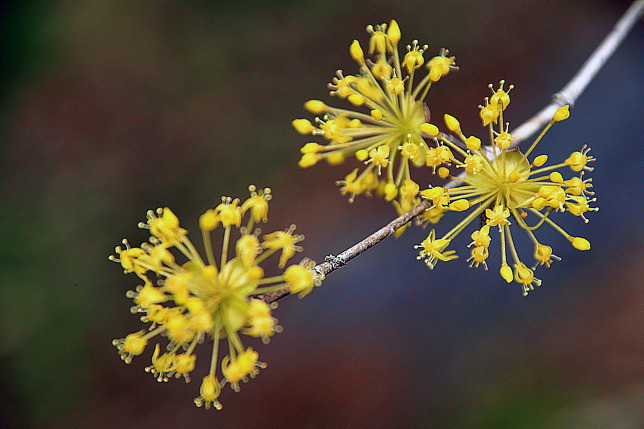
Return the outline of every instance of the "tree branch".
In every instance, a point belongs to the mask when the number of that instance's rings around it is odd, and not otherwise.
[[[564,88],[552,96],[552,102],[546,106],[534,116],[512,131],[513,141],[511,146],[515,146],[541,129],[551,120],[557,108],[564,105],[568,105],[572,107],[580,95],[623,40],[642,14],[644,7],[644,0],[635,0],[615,26],[602,42]],[[421,197],[421,202],[412,209],[395,219],[385,226],[336,256],[332,255],[327,256],[324,262],[312,268],[322,279],[333,271],[342,267],[349,261],[391,235],[397,230],[431,207],[432,201]],[[261,299],[268,303],[274,302],[285,296],[289,295],[291,291],[288,288],[281,290],[261,295]],[[453,180],[442,186],[446,188],[452,188],[458,184],[458,180]]]
[[[534,116],[512,131],[513,144],[518,144],[543,128],[552,118],[557,108],[566,105],[573,107],[578,98],[623,40],[642,14],[644,9],[644,0],[635,0],[616,24],[612,30],[605,38],[564,88],[552,96],[552,102]]]
[[[409,211],[400,216],[353,246],[336,256],[332,255],[327,256],[324,262],[315,266],[313,269],[322,279],[331,272],[343,266],[352,259],[391,235],[397,230],[405,225],[432,205],[432,201],[424,198],[419,204]],[[291,293],[287,288],[262,295],[261,297],[265,302],[271,303]]]

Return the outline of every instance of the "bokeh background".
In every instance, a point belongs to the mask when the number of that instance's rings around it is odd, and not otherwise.
[[[589,214],[590,224],[568,215],[559,217],[564,228],[593,242],[591,252],[576,252],[562,237],[545,231],[540,234],[563,260],[538,271],[544,285],[525,298],[516,284],[506,285],[494,270],[466,269],[467,233],[455,245],[462,257],[430,271],[416,259],[414,247],[428,232],[412,227],[400,238],[387,240],[333,274],[306,299],[284,298],[275,314],[285,329],[266,347],[251,341],[269,367],[237,394],[225,388],[222,412],[196,409],[201,365],[189,385],[177,380],[161,385],[145,372],[151,349],[128,366],[122,363],[110,341],[142,327],[124,294],[139,282],[106,259],[124,236],[136,244],[148,238],[136,225],[150,208],[170,205],[190,231],[196,228],[198,215],[218,202],[221,195],[245,196],[248,183],[274,188],[269,228],[282,229],[295,222],[306,237],[304,254],[319,261],[343,250],[395,217],[392,207],[377,200],[359,199],[350,206],[334,185],[351,166],[298,169],[299,147],[308,140],[292,131],[290,120],[309,116],[301,106],[310,97],[332,102],[325,85],[339,68],[354,73],[347,47],[355,37],[366,43],[365,25],[398,20],[406,44],[415,38],[430,45],[429,54],[448,46],[462,68],[432,88],[428,103],[436,118],[447,112],[459,117],[466,132],[483,135],[476,108],[489,93],[487,85],[503,78],[516,85],[507,118],[516,126],[536,112],[566,83],[629,5],[624,1],[359,1],[214,1],[34,0],[3,3],[0,30],[0,427],[186,428],[191,427],[252,428],[432,427],[481,428],[637,428],[644,423],[644,317],[642,201],[643,27],[640,23],[578,101],[570,119],[556,126],[539,147],[557,161],[587,142],[598,160],[592,175],[601,210]],[[439,231],[458,219],[447,215]],[[522,255],[531,255],[530,245],[523,241]]]

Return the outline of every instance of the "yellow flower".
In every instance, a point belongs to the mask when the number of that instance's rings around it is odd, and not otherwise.
[[[244,202],[242,206],[242,212],[245,212],[250,209],[251,211],[252,219],[256,222],[267,222],[268,208],[268,203],[271,198],[271,188],[266,188],[262,191],[257,192],[256,187],[252,185],[248,188],[252,196]]]
[[[510,223],[507,219],[510,215],[510,211],[506,207],[502,205],[497,205],[493,210],[489,209],[485,209],[485,215],[487,219],[487,225],[500,227],[504,225],[509,225]]]
[[[196,355],[184,354],[179,354],[175,355],[174,362],[175,375],[178,379],[178,377],[183,376],[188,383],[190,380],[189,373],[194,370],[196,359]]]
[[[209,375],[204,377],[200,388],[200,396],[194,399],[195,404],[199,407],[204,406],[207,410],[212,406],[218,410],[222,409],[222,405],[218,400],[221,390],[221,385],[218,379],[214,375]]]
[[[552,259],[560,260],[560,258],[552,253],[553,249],[549,246],[540,244],[536,244],[534,251],[534,257],[538,265],[546,265],[548,268],[552,262]]]
[[[389,163],[389,155],[390,149],[388,145],[383,145],[376,148],[372,148],[369,152],[370,159],[366,162],[370,162],[377,166],[380,173],[382,167],[386,167]]]
[[[277,320],[271,316],[270,307],[263,301],[258,299],[254,299],[249,302],[247,329],[243,330],[245,334],[255,337],[260,337],[265,344],[269,342],[271,337],[277,332],[281,332],[281,326],[276,325]],[[288,279],[285,272],[284,278],[288,285]]]
[[[312,268],[310,264],[303,265],[293,265],[287,268],[284,274],[285,280],[289,286],[292,293],[300,293],[300,297],[303,297],[312,291],[314,286],[318,285],[311,269]]]
[[[472,222],[482,218],[486,225],[472,234],[471,266],[483,265],[487,269],[486,260],[489,254],[490,228],[498,229],[501,243],[501,277],[508,282],[515,281],[521,285],[525,295],[542,282],[533,275],[537,265],[545,265],[549,267],[553,259],[560,259],[552,253],[552,248],[540,243],[533,232],[546,224],[558,231],[578,250],[590,250],[590,243],[583,238],[570,236],[553,220],[554,214],[566,211],[587,221],[584,214],[598,209],[589,206],[593,201],[590,180],[583,180],[584,171],[593,171],[587,164],[595,159],[588,155],[589,149],[584,146],[581,151],[573,152],[565,161],[558,164],[547,166],[548,156],[539,154],[531,163],[528,158],[548,129],[555,123],[567,118],[569,109],[559,108],[548,125],[524,153],[512,147],[513,136],[508,132],[508,126],[503,119],[504,112],[510,102],[509,89],[505,92],[502,80],[499,88],[495,90],[491,87],[493,95],[485,100],[485,105],[480,107],[483,124],[489,128],[490,146],[483,148],[478,138],[464,135],[456,118],[445,114],[446,125],[463,143],[462,147],[444,137],[437,147],[445,146],[453,151],[455,162],[447,157],[443,160],[435,159],[441,177],[462,182],[461,186],[447,189],[438,187],[421,190],[420,195],[434,203],[421,218],[432,219],[447,209],[454,211],[471,210],[464,219],[442,237],[436,240],[433,230],[427,239],[416,247],[421,249],[419,259],[424,258],[431,269],[439,260],[454,259],[453,250],[449,255],[443,251],[447,244]],[[521,260],[513,239],[513,227],[525,231],[534,245],[535,266],[530,270]],[[567,167],[581,174],[566,180],[559,170]],[[465,176],[449,173],[450,165],[465,169]],[[508,262],[508,252],[513,260],[514,271]]]
[[[294,224],[285,231],[276,231],[265,236],[263,246],[268,249],[274,252],[275,251],[281,249],[282,251],[278,267],[283,268],[288,260],[294,255],[296,251],[301,251],[302,247],[294,245],[304,239],[304,235],[293,235],[295,228]]]
[[[489,236],[490,225],[485,225],[478,230],[471,234],[472,242],[469,246],[473,245],[479,247],[489,247],[490,241],[491,243],[491,239]]]
[[[538,286],[541,284],[541,280],[535,278],[533,271],[528,268],[521,262],[514,265],[515,269],[514,273],[515,281],[523,285],[523,289],[525,294],[527,294],[528,290],[533,290],[534,286]]]
[[[242,218],[242,214],[241,209],[238,204],[239,204],[239,200],[235,199],[234,201],[231,197],[222,197],[222,203],[217,206],[214,210],[215,214],[219,216],[218,217],[224,227],[234,226],[239,227],[241,223]]]
[[[235,359],[232,359],[230,355],[225,357],[222,361],[222,373],[226,380],[231,384],[231,388],[237,392],[239,391],[239,382],[247,380],[247,376],[254,378],[258,372],[258,368],[264,368],[265,364],[257,361],[259,354],[251,348],[248,348],[240,353]]]
[[[159,382],[163,381],[167,382],[168,380],[167,373],[174,373],[174,365],[175,355],[172,353],[165,353],[160,356],[160,345],[156,344],[154,352],[152,358],[152,363],[154,364],[146,368],[146,372],[151,372],[157,379]]]
[[[255,259],[259,254],[261,250],[259,239],[253,235],[249,234],[244,234],[237,240],[236,247],[236,252],[238,256],[245,266],[249,267],[252,266]]]
[[[175,214],[167,207],[166,208],[157,210],[158,217],[152,211],[148,212],[148,220],[147,224],[151,234],[163,242],[170,242],[178,240],[187,232],[179,226],[179,220]]]
[[[113,342],[124,361],[130,363],[133,357],[142,354],[150,341],[156,340],[151,365],[146,368],[159,381],[167,381],[172,376],[190,381],[190,374],[195,368],[196,356],[193,352],[199,344],[212,343],[211,369],[201,384],[200,396],[194,400],[198,406],[221,408],[218,398],[225,380],[235,389],[239,391],[239,382],[255,375],[264,364],[257,362],[258,353],[244,347],[241,334],[262,338],[266,342],[275,333],[280,331],[268,305],[250,297],[295,286],[295,291],[304,291],[321,282],[312,271],[314,263],[299,266],[297,280],[293,280],[292,268],[270,278],[264,278],[261,265],[277,250],[283,250],[278,263],[280,269],[301,247],[294,245],[304,238],[300,235],[293,235],[294,227],[266,235],[263,241],[259,241],[260,230],[253,231],[253,224],[266,221],[271,191],[267,188],[259,192],[251,185],[249,198],[240,205],[240,200],[225,196],[216,208],[207,210],[199,220],[205,251],[203,256],[188,237],[188,232],[179,226],[179,220],[168,207],[148,214],[148,220],[140,226],[149,230],[153,237],[139,248],[131,248],[125,239],[111,260],[121,263],[126,273],[135,272],[145,283],[126,294],[134,300],[133,312],[143,314],[140,320],[151,324],[149,330],[132,333]],[[222,233],[222,248],[216,258],[212,246],[211,235],[219,226]],[[220,355],[224,355],[222,361],[222,382],[216,377]],[[220,354],[220,342],[228,346],[228,351]],[[240,238],[233,243],[233,229]]]
[[[447,261],[458,258],[453,250],[444,252],[444,249],[449,245],[450,241],[443,239],[435,239],[435,230],[432,230],[424,241],[420,245],[416,245],[415,248],[421,248],[418,259],[424,259],[429,268],[433,269],[438,260]]]
[[[467,259],[471,261],[470,266],[478,267],[482,263],[487,270],[487,265],[486,260],[489,255],[489,251],[487,246],[476,246],[471,251],[471,257]]]
[[[430,150],[436,151],[433,140],[428,144],[424,138],[438,136],[438,129],[429,122],[429,111],[424,102],[432,84],[456,68],[454,58],[448,56],[448,51],[442,49],[439,55],[426,62],[423,55],[428,47],[415,41],[406,47],[407,52],[402,59],[399,52],[400,30],[395,20],[388,25],[384,24],[366,27],[370,36],[368,53],[371,58],[365,58],[365,53],[356,39],[350,44],[349,53],[359,67],[356,75],[344,75],[340,70],[330,85],[332,95],[348,101],[354,106],[363,108],[364,112],[351,108],[347,109],[332,107],[318,100],[310,100],[305,103],[305,108],[318,116],[314,123],[306,119],[295,119],[292,124],[299,133],[323,137],[328,144],[308,143],[301,148],[302,156],[299,165],[304,168],[312,166],[324,158],[333,165],[353,155],[367,166],[362,171],[354,170],[340,183],[342,194],[348,194],[351,202],[356,195],[367,194],[379,187],[378,181],[387,187],[386,191],[376,193],[389,201],[393,200],[406,181],[410,179],[410,164],[420,168],[430,162],[427,155]],[[442,160],[450,154],[438,147],[440,153],[433,154]],[[424,63],[427,67],[426,71],[420,70]],[[407,204],[400,198],[398,205]]]
[[[147,344],[148,340],[144,334],[144,330],[139,332],[128,334],[125,338],[113,341],[113,343],[117,348],[122,359],[127,363],[131,363],[133,357],[141,354],[144,350]]]

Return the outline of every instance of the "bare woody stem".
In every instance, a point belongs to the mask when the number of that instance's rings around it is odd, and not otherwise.
[[[637,21],[644,10],[644,0],[635,0],[612,30],[563,89],[552,96],[552,102],[546,106],[534,116],[512,131],[513,141],[511,146],[515,146],[542,128],[551,120],[557,108],[564,105],[573,106],[577,99],[620,44]],[[330,255],[326,257],[324,262],[312,268],[319,277],[323,278],[333,271],[342,267],[349,261],[391,235],[406,224],[432,206],[432,201],[421,197],[421,202],[409,211],[400,216],[353,246],[336,256]],[[281,290],[261,295],[262,299],[268,303],[274,302],[285,296],[289,295],[291,291],[288,288]],[[459,182],[454,179],[442,186],[448,188],[456,186]]]
[[[566,86],[552,96],[552,102],[531,118],[512,131],[513,146],[526,139],[544,127],[552,118],[557,108],[566,105],[573,107],[578,98],[623,40],[641,16],[644,9],[644,0],[635,0],[616,24],[612,30],[590,56]]]
[[[322,278],[331,272],[344,266],[347,262],[383,240],[391,235],[397,230],[405,225],[432,205],[432,201],[423,198],[419,204],[409,211],[400,216],[353,246],[336,256],[332,255],[327,256],[324,262],[315,266],[313,270]],[[270,303],[275,301],[290,293],[288,289],[285,289],[265,294],[261,297],[265,302]]]

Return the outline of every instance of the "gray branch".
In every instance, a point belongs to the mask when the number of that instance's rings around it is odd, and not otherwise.
[[[534,116],[512,131],[513,143],[517,144],[539,131],[551,120],[557,108],[566,105],[573,107],[578,98],[601,68],[615,51],[642,14],[644,7],[644,0],[635,0],[610,32],[564,88],[552,96],[552,102]]]

